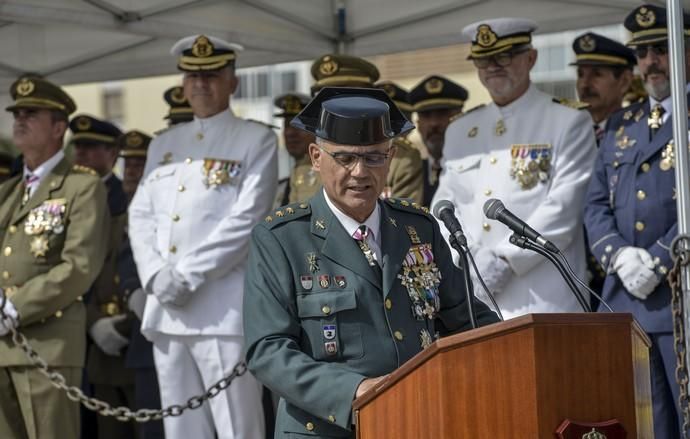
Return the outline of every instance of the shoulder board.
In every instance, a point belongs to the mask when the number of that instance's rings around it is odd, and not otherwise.
[[[572,100],[571,99],[554,97],[552,100],[555,103],[557,103],[573,109],[580,110],[586,109],[590,107],[590,104],[584,102]]]
[[[421,205],[415,202],[410,199],[388,198],[385,201],[386,203],[395,209],[427,216],[431,215],[430,214],[429,208]]]
[[[299,203],[295,203],[280,207],[270,212],[268,216],[265,217],[263,223],[267,228],[271,229],[281,224],[289,222],[289,221],[303,217],[311,213],[311,209],[309,203],[305,202],[301,202]]]
[[[89,167],[75,164],[74,166],[73,164],[72,170],[77,173],[88,174],[95,176],[98,176],[98,173],[93,169]]]
[[[279,127],[265,122],[253,119],[243,119],[246,120],[248,122],[252,122],[267,127],[271,129],[276,129],[276,130],[280,129]]]
[[[484,107],[487,105],[485,104],[480,104],[468,110],[454,115],[449,118],[449,121],[452,122],[474,111]]]

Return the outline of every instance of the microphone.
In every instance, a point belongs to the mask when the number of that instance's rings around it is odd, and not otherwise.
[[[553,253],[560,253],[560,250],[552,243],[544,238],[535,230],[507,209],[501,201],[497,199],[490,199],[484,204],[483,211],[487,218],[501,222],[518,235],[523,236],[530,240],[535,242]]]
[[[441,200],[435,204],[433,210],[433,215],[442,221],[451,234],[458,242],[461,246],[466,247],[467,245],[467,241],[460,224],[454,213],[455,207],[453,203],[447,200]]]

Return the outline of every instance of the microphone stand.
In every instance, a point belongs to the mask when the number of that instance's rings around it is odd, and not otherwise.
[[[468,312],[473,330],[477,328],[476,313],[474,305],[474,294],[472,282],[470,281],[469,268],[465,247],[460,244],[453,234],[450,233],[449,240],[450,245],[458,252],[461,268],[464,273],[464,281],[466,292],[466,299],[468,306]]]
[[[527,249],[535,252],[545,257],[556,267],[563,278],[585,312],[591,312],[591,310],[581,293],[563,265],[561,261],[548,251],[539,245],[533,243],[523,236],[513,233],[509,239],[510,243],[524,249]]]

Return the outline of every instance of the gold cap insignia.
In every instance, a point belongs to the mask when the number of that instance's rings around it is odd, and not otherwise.
[[[34,83],[30,80],[26,78],[22,78],[19,82],[16,87],[16,91],[19,96],[28,96],[34,91],[35,87]]]
[[[135,132],[132,132],[127,134],[125,142],[127,147],[130,147],[135,148],[140,147],[143,143],[143,138],[139,134]]]
[[[594,38],[590,35],[586,35],[580,38],[578,43],[581,50],[585,52],[593,52],[596,48],[596,42]]]
[[[90,127],[91,129],[91,120],[86,117],[79,117],[76,121],[75,125],[78,130],[83,131],[87,131]]]
[[[656,17],[654,11],[650,10],[645,7],[641,7],[636,15],[636,21],[638,25],[644,28],[648,28],[654,25],[656,21]]]
[[[210,40],[204,35],[200,35],[194,42],[192,48],[192,54],[197,57],[201,57],[201,58],[210,56],[214,52],[214,47]]]
[[[182,87],[178,87],[174,88],[170,96],[172,101],[179,104],[184,103],[186,99],[184,95],[184,91]]]
[[[493,31],[489,25],[483,24],[477,27],[477,34],[475,39],[478,45],[485,48],[493,46],[497,42],[498,38],[497,34]]]
[[[395,93],[396,93],[394,86],[390,84],[384,84],[383,87],[382,87],[386,94],[392,99],[395,97]]]
[[[319,68],[320,73],[326,76],[330,76],[334,74],[339,70],[339,66],[336,61],[329,56],[327,56],[322,59],[322,62]]]
[[[289,114],[296,114],[300,112],[302,108],[301,102],[297,97],[293,96],[286,96],[284,103],[285,108],[285,112]]]
[[[443,83],[440,79],[436,78],[430,78],[425,84],[425,90],[430,94],[437,94],[441,92],[443,88],[444,84]]]

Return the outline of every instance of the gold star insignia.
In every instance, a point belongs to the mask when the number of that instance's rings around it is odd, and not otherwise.
[[[35,258],[41,257],[45,257],[45,256],[49,249],[48,240],[44,235],[40,235],[33,238],[30,244],[30,250],[32,254],[33,254]]]

